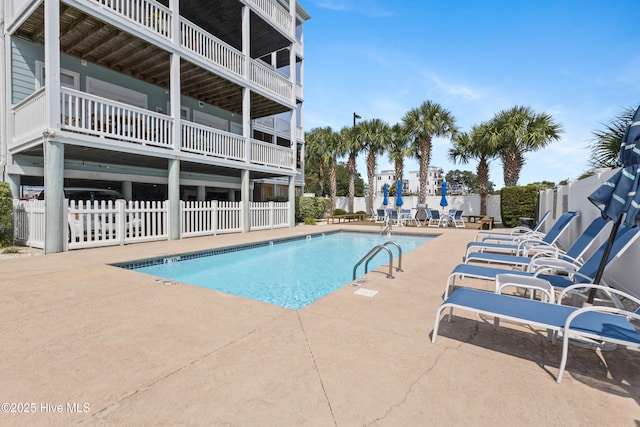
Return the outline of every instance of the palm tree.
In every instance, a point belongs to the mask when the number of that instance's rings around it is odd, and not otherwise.
[[[330,127],[323,128],[314,128],[305,134],[305,153],[306,159],[305,164],[310,164],[317,161],[318,167],[318,185],[314,193],[321,195],[325,194],[324,189],[324,176],[326,166],[324,160],[325,159],[324,154],[326,151],[325,147],[332,131]]]
[[[420,107],[413,109],[406,113],[402,120],[404,125],[408,130],[415,154],[419,161],[420,166],[419,177],[419,203],[425,203],[426,198],[428,171],[430,164],[433,137],[451,137],[457,133],[454,115],[440,105],[431,101],[425,101]]]
[[[537,113],[529,107],[516,106],[509,110],[503,110],[496,114],[491,121],[489,126],[493,128],[490,132],[500,141],[504,180],[505,186],[517,186],[520,173],[525,162],[524,154],[544,147],[554,141],[559,140],[562,129],[560,125],[554,122],[552,117],[545,113]]]
[[[590,158],[591,165],[596,168],[612,168],[620,166],[619,158],[619,154],[621,143],[627,128],[633,119],[636,108],[629,107],[623,111],[606,125],[606,130],[591,131],[594,136],[590,149],[591,153]]]
[[[404,165],[404,158],[412,155],[412,151],[409,145],[409,137],[407,129],[400,124],[396,123],[390,128],[390,137],[387,149],[390,160],[394,162],[396,179],[403,179]]]
[[[379,119],[372,119],[372,120],[360,122],[357,127],[357,131],[361,139],[364,149],[368,152],[367,157],[367,171],[369,186],[369,198],[368,209],[373,207],[375,176],[377,161],[376,156],[384,151],[385,146],[390,138],[390,129],[387,123]]]
[[[347,163],[348,183],[349,212],[354,212],[355,184],[357,172],[356,167],[356,160],[358,153],[364,149],[356,127],[343,127],[340,134],[345,150],[348,155]]]
[[[453,137],[453,145],[449,152],[449,157],[452,161],[466,164],[472,159],[478,159],[478,164],[476,170],[477,179],[480,196],[480,215],[487,215],[486,203],[489,187],[489,162],[493,159],[499,156],[499,147],[491,137],[490,130],[485,123],[479,126],[474,126],[470,133],[463,132],[458,134]]]
[[[335,208],[335,204],[337,193],[336,164],[336,157],[342,154],[342,149],[339,137],[330,127],[324,127],[322,128],[314,128],[306,135],[306,143],[311,146],[308,155],[317,157],[320,171],[319,184],[320,194],[324,194],[323,190],[324,174],[324,169],[328,167],[329,183],[329,192],[331,213]]]

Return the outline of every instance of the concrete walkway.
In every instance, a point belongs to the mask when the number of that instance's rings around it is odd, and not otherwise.
[[[563,383],[555,384],[561,349],[547,342],[545,332],[503,323],[499,331],[493,330],[491,320],[456,312],[452,324],[443,323],[436,345],[429,340],[448,274],[461,259],[465,243],[473,239],[476,229],[410,229],[442,235],[403,257],[403,272],[388,280],[382,269],[369,274],[363,288],[379,291],[373,298],[353,294],[357,287],[347,286],[299,310],[290,310],[189,285],[168,286],[147,275],[107,265],[113,263],[316,232],[364,226],[313,226],[86,250],[33,257],[0,260],[0,400],[3,404],[0,425],[180,425],[283,426],[549,425],[640,426],[640,354],[623,349],[602,353],[572,347]],[[492,283],[467,280],[460,285],[489,288]],[[22,413],[7,413],[7,407]]]

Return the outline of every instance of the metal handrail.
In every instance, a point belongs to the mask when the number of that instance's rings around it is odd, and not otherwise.
[[[384,249],[388,252],[389,256],[389,273],[387,274],[387,278],[395,278],[392,274],[393,268],[393,254],[387,245],[393,245],[397,247],[399,252],[399,262],[396,271],[402,271],[401,267],[402,251],[400,245],[396,242],[388,241],[383,244],[377,245],[373,248],[363,257],[356,264],[353,269],[353,277],[352,281],[356,279],[356,273],[358,266],[362,264],[366,259],[364,274],[367,274],[369,261],[375,257],[379,253]]]

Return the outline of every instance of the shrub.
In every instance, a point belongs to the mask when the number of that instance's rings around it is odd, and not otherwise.
[[[2,254],[16,254],[20,253],[20,249],[16,247],[11,246],[4,249],[3,248]]]
[[[347,214],[347,211],[343,209],[338,208],[333,211],[333,215],[343,215]]]
[[[297,204],[296,215],[296,222],[306,221],[307,218],[318,219],[323,218],[326,208],[324,199],[320,197],[300,197]]]
[[[8,246],[13,242],[12,233],[13,197],[8,183],[4,182],[0,182],[0,247]]]
[[[529,186],[514,186],[501,188],[501,216],[503,224],[508,227],[513,227],[518,226],[520,217],[537,217],[538,186],[531,185]]]
[[[316,225],[316,220],[313,218],[305,218],[304,223],[304,224],[309,225]]]

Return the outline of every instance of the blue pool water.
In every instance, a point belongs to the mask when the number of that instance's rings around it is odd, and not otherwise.
[[[307,238],[228,252],[209,256],[177,261],[179,256],[168,258],[164,263],[137,268],[134,270],[176,281],[204,287],[273,304],[292,309],[298,309],[328,294],[352,281],[354,265],[375,246],[391,240],[398,243],[404,254],[432,239],[432,236],[396,235],[389,237],[370,233],[341,232],[322,235],[315,235]],[[368,271],[388,263],[389,257],[387,251],[383,251],[369,262]],[[394,276],[398,261],[398,249],[390,245],[394,258]],[[357,270],[357,277],[364,275],[364,262]]]

